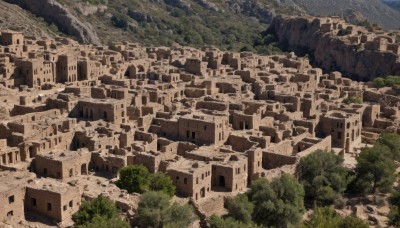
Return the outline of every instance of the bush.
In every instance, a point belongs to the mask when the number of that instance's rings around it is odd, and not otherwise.
[[[194,215],[192,207],[188,205],[182,206],[175,204],[170,205],[170,197],[166,194],[162,192],[155,192],[151,191],[143,194],[140,199],[139,203],[138,208],[137,220],[140,227],[186,227],[196,219],[195,215]]]
[[[304,191],[302,185],[293,177],[288,174],[283,174],[280,178],[276,178],[269,182],[263,179],[260,179],[252,183],[250,190],[247,194],[249,198],[254,205],[253,219],[257,224],[265,226],[285,227],[298,224],[301,220],[301,216],[305,209],[303,200],[304,196]]]
[[[214,215],[212,215],[209,220],[209,227],[212,228],[256,228],[260,227],[253,223],[243,223],[232,218],[228,218],[224,219]]]
[[[363,102],[361,98],[355,97],[347,97],[349,98],[345,98],[343,101],[344,104],[354,104],[352,103],[358,104],[362,104]]]
[[[225,204],[225,207],[228,211],[228,216],[229,216],[240,222],[245,223],[251,223],[252,215],[254,209],[254,205],[250,202],[249,201],[247,195],[243,194],[240,194],[236,196],[236,197],[228,199]]]
[[[377,143],[371,148],[364,148],[360,154],[356,159],[357,160],[357,164],[355,169],[356,175],[355,179],[350,184],[348,188],[350,192],[361,194],[367,194],[379,192],[386,192],[390,191],[394,182],[395,178],[395,172],[396,166],[394,162],[392,152],[388,146]]]
[[[171,179],[167,174],[160,172],[151,176],[150,180],[149,189],[152,191],[161,191],[170,196],[176,195],[175,194],[176,188],[173,183]]]
[[[142,193],[148,190],[150,181],[151,174],[150,173],[146,167],[142,165],[136,165],[134,166],[129,166],[122,168],[119,172],[119,179],[116,183],[116,184],[119,188],[127,190],[130,193],[136,192],[137,193]]]
[[[396,227],[400,227],[400,186],[397,186],[392,192],[391,196],[389,197],[390,211],[388,217],[388,225],[391,226]]]
[[[370,226],[369,225],[365,223],[365,222],[358,218],[349,216],[345,217],[340,217],[342,216],[338,215],[334,209],[330,207],[321,207],[323,208],[316,207],[318,208],[315,208],[310,220],[304,222],[304,227],[307,228],[356,228],[354,227],[361,228],[367,228]]]
[[[299,165],[299,179],[304,187],[306,198],[311,203],[316,203],[320,205],[328,205],[333,204],[334,201],[342,195],[346,188],[348,171],[343,166],[343,158],[332,153],[320,150],[319,150],[301,159]]]
[[[98,227],[95,225],[102,224],[111,224],[113,223],[121,225],[120,227],[129,227],[129,225],[126,221],[122,220],[118,217],[118,211],[114,203],[108,198],[101,195],[96,198],[92,200],[88,201],[84,201],[80,207],[79,211],[72,215],[72,218],[76,226],[81,227]]]
[[[129,20],[127,16],[122,14],[116,14],[118,13],[114,14],[111,18],[111,21],[114,26],[116,27],[125,29],[128,28],[129,22],[128,24]]]
[[[135,165],[133,166],[128,166],[121,169],[119,173],[120,175],[119,179],[116,183],[117,186],[122,189],[126,189],[130,193],[136,192],[137,193],[142,193],[149,190],[152,191],[161,191],[170,196],[173,196],[175,193],[175,187],[172,181],[168,175],[164,173],[160,172],[155,174],[151,174],[145,166],[141,165]]]
[[[390,87],[397,85],[400,85],[400,76],[387,76],[386,78],[378,77],[373,80],[373,82],[375,85],[375,86],[379,88],[387,86]]]

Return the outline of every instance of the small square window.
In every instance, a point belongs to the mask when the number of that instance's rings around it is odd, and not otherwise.
[[[63,207],[63,211],[66,211],[67,209],[67,205],[64,205]]]
[[[72,199],[69,203],[69,207],[73,207],[73,202]]]
[[[13,194],[12,197],[11,195],[8,199],[9,203],[10,204],[15,202],[15,198]]]
[[[51,203],[47,203],[47,211],[51,211],[52,210],[52,206]]]

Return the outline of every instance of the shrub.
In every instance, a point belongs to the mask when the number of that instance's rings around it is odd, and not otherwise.
[[[308,200],[316,203],[320,205],[326,205],[333,204],[334,201],[342,195],[346,188],[348,171],[343,166],[343,158],[330,152],[319,150],[301,159],[299,165],[299,179],[304,187],[306,198]]]
[[[150,173],[146,167],[142,165],[136,165],[134,166],[129,166],[122,168],[119,172],[119,179],[116,183],[117,186],[122,189],[126,189],[129,193],[137,192],[135,193],[142,193],[148,190],[150,181],[151,174]]]
[[[88,201],[84,201],[80,207],[79,211],[72,215],[72,218],[76,226],[81,227],[98,227],[97,224],[111,224],[113,223],[118,224],[122,227],[129,227],[128,223],[118,217],[118,211],[114,203],[108,198],[101,195],[96,198],[92,200]]]

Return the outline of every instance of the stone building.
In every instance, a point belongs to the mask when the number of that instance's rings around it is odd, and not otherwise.
[[[227,116],[215,116],[200,114],[192,114],[181,116],[178,120],[178,137],[183,140],[193,142],[199,145],[208,144],[222,145],[228,137],[229,133],[229,120]]]
[[[49,179],[40,179],[29,184],[26,188],[25,205],[25,209],[39,214],[49,218],[53,219],[58,222],[62,222],[67,219],[71,218],[72,214],[79,210],[79,207],[81,203],[81,195],[78,187],[59,182],[55,180]]]
[[[0,209],[0,221],[5,221],[18,220],[24,217],[24,204],[26,188],[27,183],[35,178],[34,174],[27,172],[14,172],[4,171],[0,173]]]
[[[35,172],[40,176],[45,177],[49,177],[64,180],[74,176],[85,175],[89,175],[89,164],[91,160],[91,154],[86,148],[75,151],[62,151],[52,152],[46,155],[39,155],[35,156],[34,165]]]
[[[332,135],[332,144],[334,147],[343,148],[347,152],[353,151],[354,145],[361,142],[361,135],[362,119],[360,113],[348,113],[341,111],[331,111],[321,118],[322,130],[323,135]]]
[[[210,193],[211,189],[211,165],[203,162],[198,161],[194,161],[183,159],[178,160],[168,164],[166,171],[171,178],[173,182],[177,189],[178,194],[181,194],[192,198],[196,201],[206,197]]]

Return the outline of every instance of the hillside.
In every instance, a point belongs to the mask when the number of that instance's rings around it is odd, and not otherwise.
[[[382,0],[384,3],[393,8],[399,11],[400,11],[400,0]]]
[[[52,25],[44,22],[43,18],[37,17],[31,13],[22,9],[18,6],[4,2],[5,1],[0,1],[0,29],[10,29],[24,32],[24,33],[37,36],[51,37],[57,34],[57,28],[54,24]]]
[[[270,53],[278,51],[274,48],[273,37],[265,37],[261,34],[272,20],[275,15],[283,14],[342,15],[348,20],[355,24],[364,23],[367,19],[372,23],[377,23],[386,29],[395,29],[400,23],[400,12],[395,10],[380,0],[331,0],[325,1],[313,0],[176,0],[87,0],[4,0],[4,1],[18,5],[25,9],[27,15],[32,14],[42,18],[52,27],[50,30],[48,26],[44,30],[56,31],[55,24],[61,32],[74,37],[84,43],[107,44],[117,41],[127,41],[138,42],[148,45],[169,45],[176,43],[198,47],[205,45],[215,45],[224,50],[245,50],[256,51],[260,53]],[[42,30],[45,25],[36,30]]]

